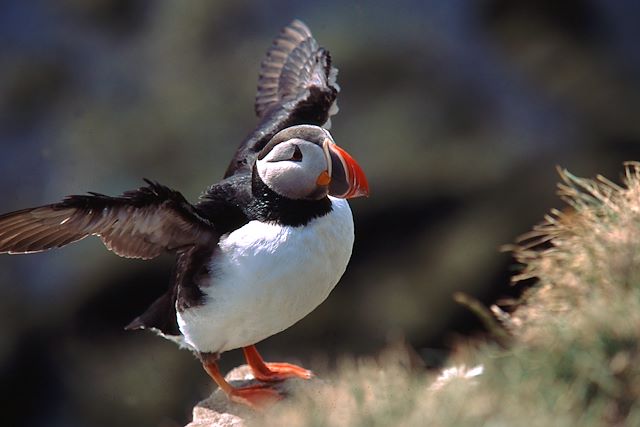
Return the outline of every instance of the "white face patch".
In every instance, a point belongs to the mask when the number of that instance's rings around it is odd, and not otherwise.
[[[293,138],[277,145],[263,158],[257,161],[257,170],[260,177],[267,186],[278,194],[293,199],[306,199],[310,194],[318,195],[318,186],[316,182],[320,174],[328,168],[327,160],[322,148],[316,144],[297,138]],[[303,158],[299,159],[300,153]]]

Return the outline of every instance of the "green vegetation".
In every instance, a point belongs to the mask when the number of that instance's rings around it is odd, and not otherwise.
[[[554,210],[516,245],[509,248],[523,265],[523,270],[513,279],[537,278],[537,284],[527,291],[510,316],[496,308],[491,309],[510,336],[505,344],[504,334],[493,342],[462,343],[450,361],[450,365],[462,367],[447,372],[448,380],[410,368],[410,357],[399,350],[382,356],[378,360],[344,361],[334,378],[313,387],[303,387],[292,400],[277,407],[257,424],[297,426],[371,426],[477,425],[507,426],[516,425],[541,426],[640,425],[640,267],[640,163],[628,163],[622,187],[602,177],[593,180],[577,178],[565,170],[561,171],[560,195],[570,207],[562,211]],[[464,368],[483,365],[483,374]]]

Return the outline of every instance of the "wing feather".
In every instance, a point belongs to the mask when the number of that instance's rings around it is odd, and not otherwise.
[[[181,194],[155,182],[147,181],[147,186],[126,193],[118,197],[111,197],[98,193],[70,196],[58,203],[13,212],[0,216],[0,253],[33,253],[64,246],[92,235],[99,236],[108,249],[122,257],[147,259],[153,258],[165,252],[192,245],[203,244],[217,237],[213,224],[199,214],[196,208],[187,202]]]
[[[320,47],[305,24],[298,20],[294,21],[282,30],[266,54],[261,66],[255,103],[255,110],[260,120],[258,125],[238,147],[224,175],[225,178],[250,172],[258,154],[276,133],[288,127],[301,124],[312,124],[329,129],[331,124],[330,117],[338,112],[336,99],[340,88],[336,80],[338,70],[332,66],[331,57],[328,51]]]
[[[319,47],[317,42],[306,25],[297,19],[285,27],[274,41],[261,65],[258,87],[255,104],[256,114],[260,117],[265,116],[266,112],[275,106],[300,97],[313,86],[325,90],[339,90],[336,81],[337,69],[331,66],[331,60],[328,51]]]

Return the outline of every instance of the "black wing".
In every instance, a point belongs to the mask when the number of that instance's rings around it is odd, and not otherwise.
[[[197,246],[218,238],[213,226],[207,219],[200,216],[194,207],[187,202],[181,194],[157,183],[147,181],[148,185],[116,197],[93,193],[82,195],[69,196],[59,203],[12,212],[0,216],[0,253],[31,253],[61,247],[91,235],[99,236],[107,248],[122,257],[148,259],[154,258],[164,252],[191,246]]]
[[[261,121],[257,127],[239,147],[226,172],[225,177],[241,172],[247,172],[251,167],[258,153],[277,132],[287,127],[301,124],[326,125],[331,114],[335,114],[337,110],[335,103],[339,89],[336,80],[338,70],[331,65],[331,58],[328,51],[320,47],[305,24],[298,20],[294,21],[284,28],[269,49],[261,66],[255,105],[255,111]]]
[[[176,310],[180,311],[201,304],[204,295],[200,289],[211,281],[210,272],[207,266],[216,249],[216,245],[191,246],[177,252],[177,261],[174,286],[148,308],[145,312],[130,323],[126,329],[152,329],[162,334],[166,337],[178,337],[180,333],[176,318]],[[201,197],[197,204],[193,207],[199,215],[214,224],[218,236],[232,231],[249,222],[243,208],[251,198],[251,177],[246,175],[236,175],[211,186]]]
[[[339,89],[336,83],[337,69],[331,67],[331,59],[327,50],[320,48],[305,23],[295,19],[290,25],[282,29],[281,33],[274,41],[262,63],[261,67],[255,104],[255,110],[258,117],[264,117],[266,112],[285,101],[293,100],[306,90],[314,86],[324,91],[331,85],[337,92]]]

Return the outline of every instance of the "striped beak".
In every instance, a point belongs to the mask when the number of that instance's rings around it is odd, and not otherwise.
[[[334,197],[346,199],[370,195],[367,179],[361,168],[353,158],[344,150],[328,138],[323,142],[323,147],[329,166],[329,175],[331,179],[329,183],[329,194]]]

